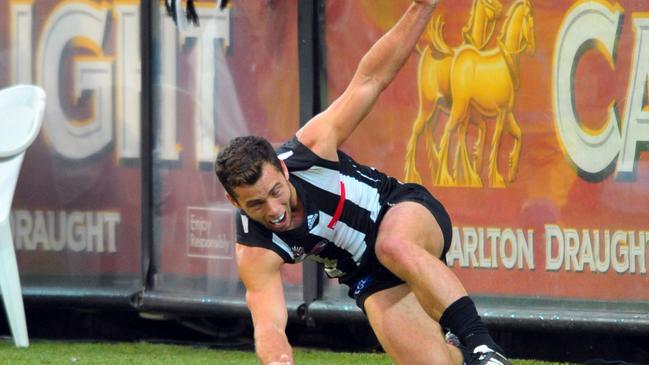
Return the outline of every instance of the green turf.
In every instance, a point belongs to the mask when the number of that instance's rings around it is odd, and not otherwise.
[[[0,365],[83,365],[87,364],[98,365],[114,365],[118,364],[151,365],[155,364],[166,365],[198,365],[202,364],[223,365],[249,365],[257,364],[254,353],[241,351],[221,350],[201,347],[161,344],[141,343],[109,343],[42,341],[33,341],[28,349],[14,347],[12,342],[5,340],[0,340]],[[385,354],[357,353],[341,353],[297,348],[295,352],[296,363],[306,365],[352,365],[356,364],[371,365],[393,364]],[[514,364],[527,365],[555,365],[560,363],[517,360]]]

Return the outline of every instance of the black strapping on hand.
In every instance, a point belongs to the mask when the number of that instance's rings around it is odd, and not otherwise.
[[[177,0],[165,0],[165,8],[167,12],[167,13],[173,20],[175,24],[177,20],[177,15],[175,9],[175,1]]]
[[[187,0],[186,14],[185,15],[188,21],[196,26],[200,26],[198,15],[194,4],[194,0]],[[178,15],[176,12],[176,1],[182,1],[180,0],[165,0],[164,4],[168,15],[173,18],[173,22],[177,24],[177,19]],[[228,6],[229,0],[222,0],[220,3],[220,10],[224,9]]]
[[[186,17],[189,22],[194,24],[195,26],[199,26],[199,20],[197,12],[196,12],[194,4],[194,0],[187,0],[187,2]]]

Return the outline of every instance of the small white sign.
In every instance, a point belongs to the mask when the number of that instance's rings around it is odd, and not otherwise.
[[[234,212],[233,208],[226,208],[187,207],[187,255],[190,257],[200,257],[220,259],[232,259],[235,239]]]

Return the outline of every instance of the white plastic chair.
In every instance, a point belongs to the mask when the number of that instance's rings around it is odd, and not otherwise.
[[[45,93],[41,88],[29,85],[19,85],[0,90],[0,290],[16,347],[29,347],[29,342],[17,263],[9,219],[9,215],[14,193],[25,151],[38,135],[41,125],[45,107]]]

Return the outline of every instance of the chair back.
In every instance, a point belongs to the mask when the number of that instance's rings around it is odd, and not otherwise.
[[[45,109],[45,93],[40,87],[29,85],[19,85],[0,90],[0,221],[6,219],[11,207],[13,196],[25,150],[36,138],[40,129]]]
[[[14,156],[24,151],[35,139],[40,129],[45,106],[45,93],[40,87],[29,85],[19,85],[0,90],[0,158]]]

